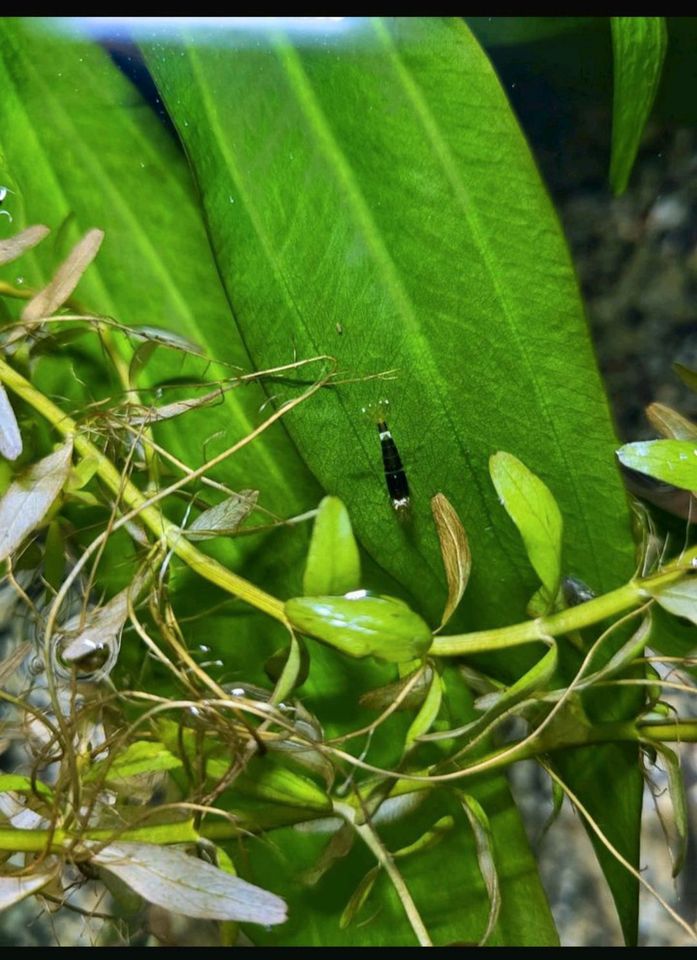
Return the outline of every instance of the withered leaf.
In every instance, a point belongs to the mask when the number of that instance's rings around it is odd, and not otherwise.
[[[68,439],[59,449],[32,466],[12,482],[0,501],[0,561],[6,559],[22,542],[27,535],[39,525],[67,481],[69,475],[73,448],[72,439]]]
[[[457,607],[465,591],[469,578],[471,567],[471,555],[465,530],[456,512],[446,497],[441,493],[437,493],[430,501],[439,541],[448,587],[448,596],[442,617],[440,627],[445,626]]]
[[[94,855],[93,862],[118,877],[145,899],[172,912],[203,919],[226,920],[272,925],[284,922],[286,918],[286,903],[279,897],[178,849],[151,844],[132,842],[119,842],[106,847]]]
[[[49,234],[49,228],[43,225],[33,225],[11,237],[0,241],[0,264],[6,264],[11,262],[18,258],[27,250],[35,246]]]
[[[75,289],[85,271],[96,255],[104,237],[104,232],[98,229],[91,229],[75,246],[47,285],[28,302],[20,316],[24,322],[32,322],[51,315],[66,302]]]

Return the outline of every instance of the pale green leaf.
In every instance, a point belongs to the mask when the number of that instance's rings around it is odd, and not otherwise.
[[[546,485],[517,458],[509,453],[499,452],[492,456],[490,462],[491,477],[502,504],[520,532],[531,563],[546,590],[549,603],[554,602],[559,586],[561,571],[562,517],[556,501]]]
[[[697,625],[697,578],[693,576],[687,576],[676,582],[660,587],[653,588],[650,584],[643,588],[646,593],[655,598],[658,603],[672,614],[688,619],[693,623]]]
[[[162,743],[150,741],[135,741],[113,759],[101,761],[95,764],[86,771],[83,778],[87,782],[98,781],[103,778],[109,782],[126,779],[132,777],[181,767],[182,761],[167,750]]]
[[[697,490],[697,443],[686,440],[669,440],[642,441],[625,444],[616,452],[621,463],[628,468],[683,489],[693,491]]]
[[[306,596],[331,595],[341,595],[358,588],[360,584],[360,559],[349,516],[345,506],[338,497],[327,496],[320,503],[314,525],[303,578],[303,591]]]

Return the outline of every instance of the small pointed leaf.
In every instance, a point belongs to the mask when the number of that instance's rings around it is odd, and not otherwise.
[[[443,694],[443,684],[439,673],[434,669],[428,692],[417,714],[407,732],[405,745],[407,749],[414,744],[417,738],[428,732],[435,721],[440,710]]]
[[[530,561],[547,591],[550,603],[555,599],[559,584],[561,572],[562,517],[555,499],[545,484],[519,460],[509,453],[499,452],[490,458],[490,471],[493,482],[502,504],[520,532]]]
[[[357,589],[360,583],[360,559],[347,510],[342,501],[335,496],[327,496],[321,501],[315,521],[303,579],[303,591],[306,596],[341,595]]]
[[[372,890],[379,875],[380,868],[376,866],[370,869],[363,877],[354,891],[342,913],[339,922],[340,929],[346,929],[353,921],[365,904]]]
[[[693,391],[697,392],[697,371],[686,366],[680,363],[673,364],[673,368],[684,384],[690,388]]]

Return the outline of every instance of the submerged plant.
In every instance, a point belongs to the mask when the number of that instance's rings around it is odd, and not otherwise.
[[[689,935],[693,931],[643,878],[637,864],[642,783],[655,762],[666,769],[675,812],[674,873],[682,867],[687,839],[686,801],[677,755],[667,744],[697,739],[695,720],[670,713],[663,692],[693,689],[690,635],[697,620],[697,548],[661,534],[643,510],[632,539],[626,501],[613,460],[614,442],[568,258],[546,195],[486,57],[462,22],[426,19],[365,24],[358,37],[305,46],[278,28],[232,56],[213,42],[149,38],[142,51],[196,172],[214,264],[182,154],[153,117],[135,110],[108,119],[115,155],[94,152],[106,119],[71,93],[92,70],[116,104],[133,93],[94,44],[78,45],[68,84],[52,89],[54,41],[26,23],[5,20],[3,128],[25,133],[25,153],[5,142],[9,183],[26,201],[26,226],[0,242],[0,263],[27,262],[26,274],[0,285],[4,306],[0,366],[0,560],[6,565],[1,608],[9,641],[0,668],[5,770],[0,776],[0,904],[9,907],[28,896],[115,919],[131,942],[153,922],[146,906],[219,923],[221,944],[554,943],[557,933],[504,771],[533,758],[548,775],[557,807],[567,796],[587,826],[629,942],[636,937],[638,885],[647,886]],[[697,489],[691,423],[664,407],[654,413],[671,439],[618,450],[624,466],[690,491]],[[83,164],[65,172],[65,195],[35,179],[33,164],[65,163],[50,151],[61,135]],[[633,127],[617,108],[612,178],[619,190],[631,167]],[[60,266],[50,265],[48,228],[30,225],[43,205],[59,232]],[[505,154],[510,183],[476,162],[495,146]],[[55,112],[51,129],[32,119],[41,93]],[[362,409],[380,409],[378,443]],[[65,250],[73,215],[86,234]],[[464,105],[471,135],[463,136],[453,117]],[[97,179],[114,201],[102,218]],[[123,164],[135,144],[142,168]],[[83,906],[80,887],[101,898]],[[679,656],[673,637],[690,630]]]

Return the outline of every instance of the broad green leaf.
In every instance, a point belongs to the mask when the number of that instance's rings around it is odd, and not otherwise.
[[[150,741],[135,741],[113,760],[101,761],[97,763],[84,773],[83,778],[84,782],[97,781],[103,778],[107,781],[121,780],[144,774],[178,768],[182,765],[182,761],[167,750],[162,743]]]
[[[357,888],[375,863],[360,843],[354,843],[352,850],[324,878],[321,888],[301,889],[296,879],[299,870],[314,863],[326,841],[305,831],[284,830],[274,833],[274,844],[258,845],[254,852],[254,881],[266,885],[276,880],[275,890],[288,899],[289,923],[278,934],[253,931],[254,941],[260,945],[278,943],[288,946],[415,946],[416,940],[404,917],[403,908],[382,870],[363,910],[353,923],[339,926],[338,919],[346,909],[345,920],[354,915],[362,897]],[[413,844],[414,852],[399,858],[399,868],[436,946],[459,941],[477,941],[486,927],[491,905],[477,862],[476,844],[467,819],[452,801],[440,802],[430,796],[416,817],[380,830],[390,849],[399,851]],[[502,895],[500,918],[490,941],[491,945],[550,946],[558,942],[543,893],[529,856],[520,845],[524,833],[504,781],[496,778],[471,790],[489,816]],[[452,817],[453,825],[445,835],[445,843],[420,843],[441,817]],[[447,870],[448,883],[438,882]],[[353,894],[356,898],[347,910]]]
[[[182,152],[152,111],[97,44],[72,40],[39,20],[4,18],[0,24],[0,179],[13,190],[12,205],[15,227],[44,222],[57,231],[62,224],[73,242],[94,226],[105,231],[102,249],[75,291],[80,304],[127,324],[162,328],[196,343],[211,357],[248,370],[252,364],[237,331],[211,256],[192,181]],[[283,516],[308,508],[318,492],[279,426],[223,465],[218,475],[235,488],[263,485],[262,504]],[[252,382],[240,390],[229,391],[218,405],[186,415],[187,428],[170,429],[166,436],[169,447],[192,466],[202,462],[204,441],[215,435],[239,439],[260,423],[265,394]],[[50,237],[1,274],[14,285],[20,276],[23,288],[37,290],[46,284],[65,254]],[[170,351],[158,351],[148,366],[148,383],[156,382]],[[55,392],[66,394],[76,386],[59,366]],[[57,358],[48,357],[38,369],[37,377],[49,377]],[[230,367],[211,366],[210,377],[230,376]],[[180,371],[190,374],[193,360],[186,359]],[[228,545],[229,557],[243,548]],[[100,348],[95,339],[94,352],[98,358]],[[0,217],[0,233],[6,229]]]
[[[640,832],[637,827],[641,817],[643,792],[641,778],[637,777],[638,753],[633,745],[610,743],[601,750],[596,745],[555,752],[554,765],[565,781],[583,801],[587,809],[614,845],[631,864],[639,864]],[[589,833],[591,842],[616,904],[626,945],[636,945],[638,933],[638,884],[604,847],[593,833]],[[612,804],[608,804],[608,795],[611,790]]]
[[[659,86],[667,42],[667,34],[664,17],[611,17],[614,70],[614,87],[612,149],[610,169],[610,182],[615,195],[623,193],[626,188],[641,138]]]
[[[546,485],[519,460],[510,454],[498,451],[490,460],[491,477],[502,504],[520,532],[529,558],[545,589],[549,603],[553,603],[558,590],[561,573],[562,517],[555,499]]]
[[[357,545],[351,527],[350,519],[345,506],[337,497],[325,497],[320,504],[314,526],[306,563],[303,584],[303,591],[306,596],[329,595],[341,595],[360,587],[360,558]]]
[[[55,451],[27,469],[13,481],[0,500],[0,562],[8,557],[36,527],[40,525],[68,479],[72,456],[72,440],[68,440]]]
[[[617,586],[632,574],[633,562],[625,495],[612,463],[613,436],[569,259],[553,210],[493,70],[463,23],[438,17],[347,22],[306,44],[279,31],[240,35],[233,31],[156,39],[145,49],[146,59],[195,170],[218,267],[249,350],[260,367],[285,361],[292,344],[300,356],[330,353],[354,381],[319,393],[286,421],[289,430],[320,483],[348,506],[355,534],[374,560],[403,584],[431,624],[439,621],[446,595],[440,552],[429,509],[429,497],[438,489],[448,497],[467,530],[475,568],[454,622],[469,629],[499,625],[521,618],[536,583],[523,551],[485,478],[489,455],[504,448],[543,471],[565,518],[565,555],[570,568],[599,591]],[[412,506],[410,521],[401,524],[389,503],[375,428],[360,412],[385,397],[391,401],[390,424],[409,478]],[[608,831],[640,827],[633,789],[641,780],[636,766],[632,782],[618,784],[617,805],[600,816]],[[318,689],[334,690],[340,669],[334,656],[315,651],[311,676]],[[636,882],[615,874],[613,891],[633,928]],[[525,654],[500,656],[489,669],[511,682],[522,672]],[[361,381],[357,377],[392,370],[396,379]],[[587,781],[584,788],[601,794],[601,787]]]
[[[308,634],[353,657],[360,658],[372,656],[385,661],[398,663],[412,660],[425,654],[432,641],[432,633],[425,621],[402,601],[394,597],[370,596],[364,591],[356,591],[355,595],[295,598],[286,602],[285,610],[291,624],[300,631]]]
[[[690,657],[697,649],[697,626],[692,622],[677,618],[659,606],[655,606],[651,612],[651,631],[646,644],[658,652],[673,657]]]
[[[248,34],[197,32],[195,42],[177,44],[171,35],[146,47],[147,61],[195,168],[220,273],[252,356],[262,368],[285,361],[292,342],[301,357],[330,353],[353,378],[396,369],[396,379],[346,383],[320,393],[291,416],[288,427],[319,480],[347,504],[357,536],[374,558],[407,586],[435,622],[442,612],[445,584],[428,502],[434,488],[446,494],[467,530],[476,567],[460,615],[472,628],[503,623],[523,611],[534,582],[484,479],[489,454],[509,448],[529,463],[544,465],[545,478],[560,498],[574,570],[590,583],[616,585],[631,566],[624,495],[609,457],[612,433],[565,245],[524,141],[489,64],[463,23],[433,18],[352,23],[304,46],[279,32]],[[412,522],[400,525],[386,495],[379,445],[373,426],[360,412],[386,396],[391,402],[390,426],[399,445],[412,493]]]
[[[686,490],[697,491],[697,446],[694,441],[682,440],[653,440],[624,444],[616,453],[623,466]]]
[[[269,925],[283,923],[286,918],[285,904],[280,898],[180,850],[151,844],[121,841],[107,846],[95,853],[91,862],[112,873],[147,900],[175,913],[205,919],[234,920]]]

